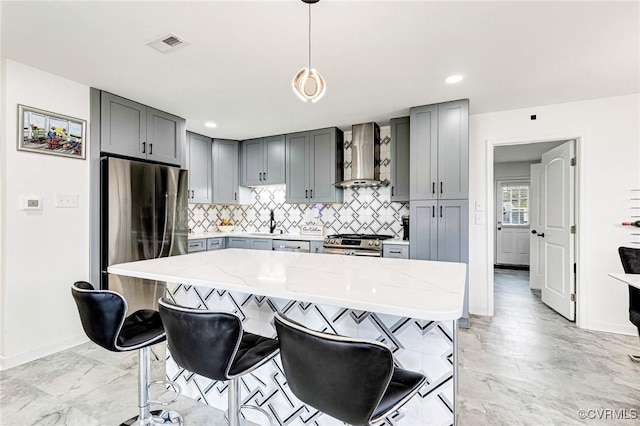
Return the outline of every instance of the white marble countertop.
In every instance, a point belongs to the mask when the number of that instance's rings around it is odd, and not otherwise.
[[[264,232],[255,233],[247,232],[207,232],[203,233],[188,233],[188,240],[225,237],[258,238],[282,240],[315,241],[323,241],[326,236],[317,236],[303,235],[291,233],[282,233],[284,234],[277,233],[271,234]],[[393,239],[383,241],[384,244],[409,245],[409,240]]]
[[[109,273],[140,278],[229,290],[252,294],[344,307],[353,309],[427,320],[441,321],[458,319],[462,316],[466,270],[466,265],[461,263],[316,254],[239,249],[226,249],[112,265],[108,269]]]
[[[608,275],[633,287],[640,289],[640,274],[635,274],[615,273],[609,273]]]

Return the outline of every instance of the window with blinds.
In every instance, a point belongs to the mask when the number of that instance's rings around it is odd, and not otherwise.
[[[502,186],[502,225],[529,225],[528,203],[529,199],[529,184],[506,184]]]

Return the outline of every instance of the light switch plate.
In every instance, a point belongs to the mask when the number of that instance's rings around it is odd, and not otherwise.
[[[477,201],[475,203],[475,211],[479,212],[484,211],[484,206],[481,202]]]
[[[60,208],[78,208],[78,194],[55,194],[55,207]]]
[[[484,222],[484,214],[481,212],[476,212],[475,215],[475,224],[478,225],[482,225]]]

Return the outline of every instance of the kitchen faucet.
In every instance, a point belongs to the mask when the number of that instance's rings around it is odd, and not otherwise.
[[[274,211],[272,210],[270,210],[270,220],[269,233],[273,234],[275,230],[276,226],[276,222],[274,218]]]

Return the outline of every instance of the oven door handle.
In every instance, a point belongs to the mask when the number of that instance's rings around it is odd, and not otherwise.
[[[377,257],[381,257],[381,252],[377,251],[361,250],[350,249],[332,248],[325,248],[323,253],[326,254],[350,255],[356,256]]]
[[[336,254],[343,255],[345,254],[345,250],[344,249],[330,248],[324,248],[323,254]]]

